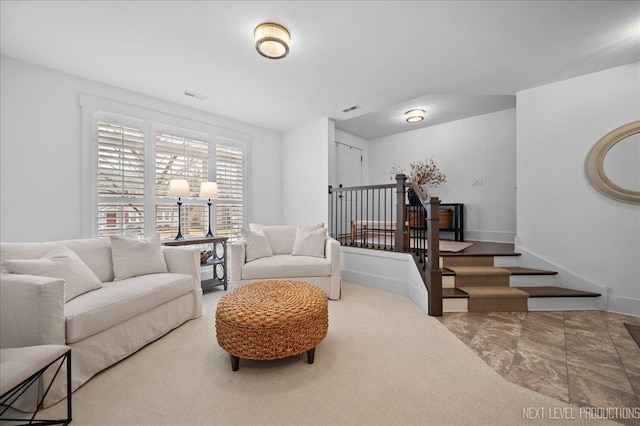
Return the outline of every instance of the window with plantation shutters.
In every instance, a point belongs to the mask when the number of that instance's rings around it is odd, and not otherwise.
[[[155,184],[156,206],[156,232],[163,238],[171,238],[176,235],[178,227],[178,215],[176,201],[167,197],[170,179],[185,179],[189,182],[190,196],[182,200],[181,219],[181,229],[184,236],[200,237],[204,235],[208,228],[207,206],[189,198],[198,199],[201,182],[209,181],[209,145],[207,141],[178,136],[163,132],[155,132]]]
[[[189,183],[190,195],[182,198],[180,227],[184,237],[203,237],[210,228],[214,234],[237,239],[244,224],[246,204],[244,197],[244,170],[246,135],[183,117],[178,117],[81,93],[79,100],[82,111],[82,235],[87,237],[134,234],[140,237],[158,234],[164,239],[174,239],[178,231],[178,215],[177,198],[168,196],[169,182],[173,179],[186,179]],[[219,198],[213,200],[210,211],[206,199],[199,199],[201,182],[219,182]]]
[[[131,232],[138,234],[144,234],[144,191],[145,167],[144,132],[140,129],[101,122],[98,122],[98,158],[97,165],[98,197],[98,235],[103,236],[124,234]]]
[[[216,224],[216,235],[227,237],[232,241],[238,240],[244,221],[243,213],[244,183],[244,147],[232,145],[216,144],[216,178],[218,185],[219,197],[217,205]]]

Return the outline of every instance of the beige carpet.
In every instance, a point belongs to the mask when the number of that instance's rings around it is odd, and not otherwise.
[[[215,342],[214,320],[215,306],[223,291],[219,290],[205,294],[203,318],[191,321],[92,379],[74,393],[73,425],[98,424],[136,425],[313,424],[343,425],[352,424],[507,425],[582,424],[577,406],[572,409],[578,421],[549,420],[551,407],[570,407],[565,404],[508,382],[496,373],[433,317],[429,317],[406,297],[345,283],[342,301],[329,301],[330,324],[327,338],[316,348],[314,365],[307,364],[305,355],[277,361],[253,362],[241,360],[239,371],[232,372],[228,356]],[[544,420],[524,419],[523,409],[543,407]],[[54,415],[64,411],[64,403],[45,410],[45,415]]]

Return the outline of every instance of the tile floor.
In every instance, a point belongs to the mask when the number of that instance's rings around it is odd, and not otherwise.
[[[580,406],[603,407],[640,407],[640,349],[622,323],[640,324],[640,318],[596,311],[573,311],[567,312],[489,313],[485,314],[445,313],[441,320],[444,325],[489,365],[508,380],[554,398]],[[618,420],[625,424],[640,424],[637,420],[628,421]]]

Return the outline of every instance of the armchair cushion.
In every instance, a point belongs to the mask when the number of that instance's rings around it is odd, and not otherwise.
[[[39,259],[9,259],[4,261],[4,265],[7,271],[11,273],[50,277],[64,279],[65,281],[65,289],[64,296],[66,302],[84,293],[101,288],[102,284],[100,280],[79,257],[76,253],[64,246],[58,246]]]
[[[262,279],[285,278],[308,277],[325,277],[331,275],[331,263],[325,258],[307,256],[273,255],[275,256],[258,259],[252,262],[246,263],[242,266],[242,279]]]
[[[328,235],[323,223],[299,227],[309,233],[300,231],[297,226],[266,226],[250,224],[250,230],[255,231],[262,230],[266,235],[272,248],[273,256],[260,258],[247,263],[245,254],[247,246],[243,238],[231,244],[231,255],[229,272],[230,284],[232,288],[258,280],[273,279],[290,279],[308,282],[317,286],[325,292],[330,299],[339,300],[341,292],[340,243]],[[302,243],[303,236],[311,236],[322,241],[321,247],[314,247],[313,253],[306,252],[310,246]],[[294,249],[298,232],[300,232],[299,246]]]
[[[292,255],[297,256],[325,257],[325,243],[327,232],[327,228],[325,227],[313,230],[306,228],[298,227],[292,253]]]
[[[273,256],[272,249],[269,240],[263,230],[253,231],[244,229],[241,231],[245,246],[245,261],[248,262],[265,257]]]
[[[249,226],[251,231],[256,231],[263,230],[269,240],[272,251],[274,255],[289,255],[292,253],[298,227],[294,226],[267,226],[250,223]],[[302,228],[313,230],[324,227],[324,223],[318,223],[320,224],[309,225],[301,227]]]
[[[132,277],[143,275],[168,272],[166,261],[162,252],[162,248],[159,236],[156,235],[145,240],[134,239],[121,236],[110,236],[114,275],[114,280],[123,280]]]

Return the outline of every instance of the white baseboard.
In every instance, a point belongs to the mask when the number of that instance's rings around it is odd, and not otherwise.
[[[598,305],[597,298],[589,297],[537,297],[528,299],[528,307],[529,311],[572,311],[595,310],[600,310],[597,305]]]
[[[594,299],[598,310],[608,311],[608,303],[609,293],[607,287],[598,285],[565,269],[558,265],[531,252],[520,246],[516,246],[516,251],[522,254],[518,258],[518,266],[537,269],[557,271],[559,273],[554,276],[555,285],[560,287],[598,293],[602,296]]]
[[[621,297],[622,296],[609,295],[608,300],[607,312],[616,313],[638,317],[640,317],[640,299]]]

